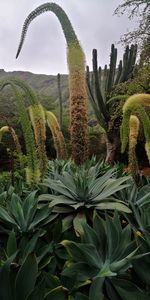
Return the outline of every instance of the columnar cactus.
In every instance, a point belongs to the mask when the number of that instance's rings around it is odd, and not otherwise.
[[[114,46],[113,43],[111,47],[110,60],[110,64],[108,69],[106,64],[103,72],[103,76],[101,72],[101,80],[99,80],[99,71],[97,59],[97,50],[93,49],[93,66],[94,88],[94,93],[92,93],[91,83],[89,74],[87,75],[87,83],[89,90],[89,92],[93,94],[91,98],[90,96],[92,106],[96,106],[99,111],[99,114],[101,114],[106,123],[105,125],[107,128],[107,123],[110,118],[109,110],[109,106],[108,103],[110,99],[110,94],[112,90],[112,89],[116,84],[124,82],[133,76],[133,71],[136,59],[137,47],[137,45],[131,45],[131,49],[127,46],[125,50],[125,52],[123,56],[123,61],[119,62],[118,68],[116,68],[117,56],[117,50]],[[89,73],[89,67],[88,69],[87,67],[87,72]],[[94,100],[94,105],[93,102],[93,98]]]
[[[110,58],[110,62],[109,69],[106,64],[104,70],[100,72],[98,67],[97,56],[97,50],[93,48],[93,69],[92,76],[89,72],[89,68],[87,66],[87,83],[89,94],[89,98],[94,111],[96,117],[101,126],[105,129],[106,133],[107,141],[107,152],[106,161],[112,162],[115,155],[115,151],[118,146],[119,142],[119,134],[118,134],[115,126],[112,127],[112,122],[111,109],[112,101],[110,104],[111,93],[112,89],[119,83],[121,83],[127,80],[133,76],[133,71],[136,59],[137,46],[133,45],[129,48],[127,45],[123,58],[123,62],[122,59],[119,63],[119,65],[116,69],[117,54],[117,50],[112,43],[111,50]],[[122,99],[122,94],[118,98]],[[111,100],[117,100],[114,98]],[[113,127],[116,129],[112,130]],[[92,77],[92,81],[90,78]]]
[[[70,130],[72,149],[72,154],[74,161],[78,164],[82,164],[88,157],[88,145],[87,122],[87,93],[86,89],[85,68],[85,60],[84,53],[80,45],[76,35],[68,17],[61,7],[54,3],[46,3],[41,5],[31,12],[25,21],[22,32],[21,39],[17,53],[16,57],[18,57],[22,47],[26,34],[28,27],[32,20],[36,18],[39,15],[47,11],[53,12],[58,18],[60,22],[66,39],[67,45],[67,56],[69,72],[69,77],[70,111]]]

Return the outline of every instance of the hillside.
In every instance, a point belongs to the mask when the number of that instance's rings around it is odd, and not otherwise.
[[[55,105],[56,106],[57,106],[58,98],[57,77],[58,76],[50,75],[38,74],[34,74],[30,72],[16,71],[10,72],[6,72],[2,69],[0,69],[0,80],[3,80],[11,78],[18,78],[27,82],[34,89],[39,93],[41,100],[44,106],[48,109],[53,109]],[[12,91],[8,88],[3,90],[5,91],[0,93],[0,109],[1,115],[7,115],[14,113],[14,99]],[[68,95],[68,76],[66,75],[61,75],[61,80],[62,98],[65,104],[67,103]]]
[[[20,79],[25,81],[29,84],[36,90],[42,94],[47,95],[48,95],[55,98],[55,100],[58,96],[57,83],[57,76],[53,75],[36,74],[30,73],[32,72],[19,71],[7,72],[2,69],[0,69],[0,80],[7,78],[13,77],[20,78]],[[62,93],[64,100],[68,95],[68,86],[67,82],[68,80],[68,76],[66,75],[61,75],[61,79]]]
[[[13,77],[18,78],[25,81],[35,90],[39,93],[40,97],[40,101],[47,110],[51,110],[59,117],[58,93],[57,82],[57,76],[52,75],[34,74],[30,72],[16,71],[10,72],[6,72],[2,69],[0,69],[0,80],[9,79]],[[22,131],[18,117],[18,112],[16,107],[14,94],[9,86],[3,89],[0,93],[0,127],[1,127],[7,124],[11,125],[16,131],[20,139],[21,145],[24,145],[24,141],[22,135]],[[3,163],[0,163],[0,166],[4,164],[4,159],[8,160],[7,149],[14,147],[11,137],[6,134],[3,138],[2,143],[0,143],[0,162],[2,159]],[[68,76],[66,75],[61,75],[61,79],[62,99],[64,103],[64,108],[67,107],[68,101],[68,86],[67,82]],[[26,98],[23,92],[24,101],[26,102]]]

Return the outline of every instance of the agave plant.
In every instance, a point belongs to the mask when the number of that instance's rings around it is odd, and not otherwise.
[[[131,238],[131,229],[130,225],[124,226],[123,230],[117,213],[115,213],[113,218],[106,215],[106,220],[99,217],[96,212],[93,219],[93,229],[88,224],[82,223],[83,228],[82,241],[83,242],[79,243],[67,240],[62,241],[62,243],[68,252],[69,258],[62,273],[62,276],[70,277],[74,277],[78,274],[77,278],[78,282],[90,280],[91,285],[89,291],[89,300],[103,300],[104,298],[112,300],[129,299],[135,300],[137,299],[148,299],[149,295],[148,295],[137,287],[131,279],[131,275],[129,275],[128,270],[132,268],[132,262],[144,256],[146,254],[136,254],[137,250],[136,243]]]
[[[65,294],[61,285],[59,285],[59,281],[56,276],[53,276],[49,274],[45,275],[43,279],[43,284],[37,282],[39,275],[38,264],[37,259],[34,253],[30,253],[25,259],[21,265],[14,263],[17,253],[15,253],[4,263],[0,270],[0,279],[1,283],[0,288],[0,299],[3,300],[21,300],[19,299],[26,300],[55,300],[59,299],[64,300],[66,299]],[[45,283],[44,281],[45,278]],[[47,275],[47,279],[46,276]]]
[[[136,198],[138,198],[134,205],[132,202],[132,210],[133,212],[132,217],[126,217],[132,228],[134,233],[135,238],[137,245],[141,245],[140,246],[138,250],[138,253],[142,254],[146,252],[150,252],[150,217],[149,219],[150,211],[150,187],[149,185],[149,190],[147,194],[146,193],[146,189],[145,191],[142,187]],[[141,282],[143,282],[145,286],[146,285],[148,290],[150,284],[150,278],[149,274],[150,264],[150,255],[148,255],[141,258],[140,258],[138,262],[135,261],[133,265],[136,273]],[[138,196],[140,195],[141,197]]]
[[[47,172],[46,177],[56,178],[65,171],[69,172],[71,171],[75,173],[78,172],[78,165],[77,167],[73,160],[70,159],[66,160],[54,159],[56,160],[52,160],[48,161],[47,168]],[[97,163],[96,156],[93,155],[91,159],[86,161],[82,166],[82,169],[88,170],[92,167],[94,167]],[[98,165],[99,170],[99,174],[103,174],[112,167],[112,166],[107,163],[103,162],[105,161],[100,161]],[[117,168],[117,175],[118,173],[118,166],[116,166]]]
[[[47,205],[41,206],[43,207],[38,207],[38,200],[36,195],[36,191],[33,191],[35,192],[31,192],[23,201],[17,194],[13,193],[12,193],[10,201],[7,205],[7,209],[1,206],[0,209],[0,231],[3,232],[9,232],[13,229],[19,234],[21,235],[26,233],[33,232],[52,221],[56,216],[56,214],[51,214],[52,209]]]
[[[49,194],[42,194],[38,197],[40,202],[49,202],[49,207],[53,208],[53,212],[56,212],[62,214],[69,213],[72,217],[73,225],[77,234],[82,230],[80,223],[87,218],[91,220],[93,213],[93,209],[100,210],[116,210],[128,213],[132,212],[131,211],[128,206],[128,204],[116,197],[115,193],[120,190],[121,190],[129,185],[126,183],[130,176],[125,176],[121,178],[116,178],[116,169],[112,168],[100,177],[100,170],[98,162],[95,166],[87,168],[85,166],[79,167],[79,166],[72,170],[63,171],[62,174],[58,175],[56,179],[52,178],[46,178],[41,185],[49,189]]]
[[[141,245],[140,246],[138,250],[138,253],[142,254],[146,252],[150,252],[150,217],[149,219],[150,211],[150,187],[149,183],[144,184],[142,187],[137,187],[133,180],[132,179],[132,184],[127,188],[119,192],[120,196],[121,199],[124,200],[128,201],[132,210],[132,214],[125,215],[125,217],[132,228],[137,245]],[[149,255],[143,257],[137,261],[133,262],[134,269],[136,272],[137,276],[143,283],[147,285],[147,289],[150,284],[150,278],[149,274],[150,264]]]

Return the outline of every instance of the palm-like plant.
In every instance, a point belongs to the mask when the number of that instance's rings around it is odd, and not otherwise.
[[[84,223],[82,224],[83,230],[82,239],[81,243],[65,240],[61,242],[65,247],[69,255],[69,259],[62,273],[63,276],[74,277],[78,274],[77,280],[84,282],[90,279],[91,285],[89,291],[89,300],[103,300],[105,295],[110,300],[131,299],[135,300],[138,298],[148,300],[149,295],[140,290],[133,282],[128,274],[128,270],[132,267],[132,261],[141,258],[144,254],[136,255],[137,249],[135,241],[132,241],[131,236],[131,230],[130,225],[128,225],[122,229],[121,223],[116,212],[113,218],[106,216],[106,220],[102,219],[96,214],[94,215],[93,222],[93,228]]]

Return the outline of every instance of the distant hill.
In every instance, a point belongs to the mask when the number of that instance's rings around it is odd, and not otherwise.
[[[18,78],[28,83],[33,89],[39,93],[40,97],[40,101],[46,109],[54,112],[58,118],[59,114],[58,93],[57,80],[57,76],[52,75],[36,74],[29,72],[20,71],[6,72],[2,69],[0,69],[0,80],[8,79],[13,78]],[[20,139],[21,145],[24,145],[24,141],[22,135],[22,131],[20,123],[18,116],[18,112],[16,106],[14,93],[10,87],[5,87],[0,93],[0,127],[1,127],[7,124],[11,125],[16,131]],[[3,143],[0,143],[0,160],[4,161],[4,159],[8,160],[7,148],[12,148],[14,144],[10,136],[6,134],[3,139]],[[68,106],[68,75],[61,75],[61,81],[62,99],[64,104],[64,108]],[[24,101],[26,102],[26,98],[23,92]],[[4,164],[0,163],[0,166]],[[50,144],[50,138],[49,141]]]
[[[10,78],[18,78],[28,83],[33,89],[39,93],[40,97],[40,101],[46,109],[54,111],[57,114],[59,108],[58,103],[58,93],[57,80],[57,76],[51,75],[38,74],[34,74],[30,72],[20,71],[7,72],[3,69],[0,69],[0,80],[2,80]],[[16,108],[14,95],[10,87],[6,87],[1,93],[0,91],[0,128],[3,124],[7,123],[2,119],[3,116],[8,118],[9,121],[12,126],[16,123],[16,119],[18,115]],[[62,99],[64,103],[65,108],[68,104],[68,75],[61,75],[61,81]]]
[[[15,77],[25,81],[29,84],[37,91],[41,94],[44,95],[49,96],[55,99],[55,101],[58,97],[57,78],[58,77],[54,75],[34,74],[30,72],[20,71],[7,72],[3,69],[0,69],[0,80],[7,78]],[[65,102],[67,98],[68,100],[68,75],[61,75],[61,82],[62,94],[62,98],[63,98]]]
[[[7,72],[6,73],[4,69],[0,69],[0,80],[2,80],[10,78],[18,78],[25,81],[34,89],[41,95],[48,96],[56,100],[58,99],[57,77],[58,76],[53,75],[35,74],[34,74],[30,72],[19,71]],[[68,98],[68,75],[61,75],[61,82],[62,94],[62,98],[64,101],[65,103]],[[5,97],[5,91],[3,94],[4,94]]]

